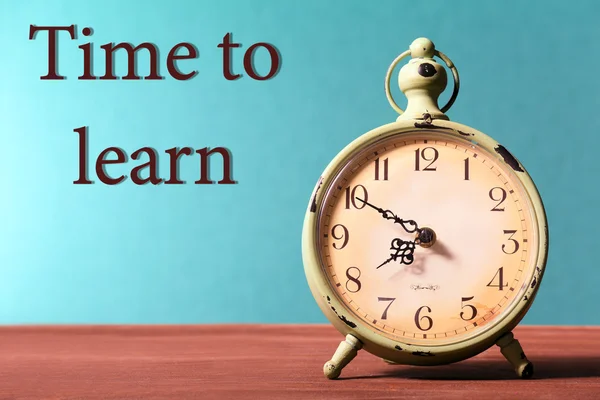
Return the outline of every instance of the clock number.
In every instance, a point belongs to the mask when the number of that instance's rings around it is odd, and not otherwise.
[[[362,192],[362,196],[360,198],[366,202],[368,201],[368,193],[366,189],[363,185],[357,185],[353,188],[347,187],[345,190],[345,199],[346,209],[350,209],[351,206],[357,209],[361,209],[365,207],[366,204],[364,202],[360,202],[359,201],[357,205],[356,196],[356,192],[359,187]]]
[[[346,288],[349,292],[354,293],[359,292],[362,286],[362,285],[359,279],[361,275],[360,269],[356,267],[349,267],[346,272],[346,276],[348,280],[345,285]],[[355,275],[357,276],[353,276],[350,272],[356,270]],[[350,283],[350,288],[349,286]]]
[[[473,296],[469,297],[462,297],[461,302],[461,308],[463,309],[468,308],[472,309],[471,310],[470,314],[472,315],[468,318],[465,317],[465,311],[461,311],[460,316],[464,321],[469,321],[473,319],[477,316],[477,308],[474,306],[469,304],[463,305],[464,302],[472,300],[475,297]]]
[[[506,254],[514,254],[518,251],[519,247],[519,242],[515,239],[513,237],[517,231],[515,230],[504,230],[503,233],[509,235],[508,240],[512,241],[513,243],[514,250],[510,251],[512,252],[507,251],[507,245],[505,244],[502,245],[502,251]]]
[[[499,201],[499,203],[490,210],[493,211],[505,211],[505,207],[499,208],[498,207],[506,200],[507,196],[506,190],[500,187],[493,187],[489,192],[489,196],[491,200],[495,201]],[[501,194],[500,198],[495,198],[494,193],[498,191],[496,190],[501,190]]]
[[[422,150],[419,148],[415,150],[415,171],[421,171],[420,167],[420,161],[421,157],[424,161],[428,161],[430,162],[422,171],[436,171],[436,167],[431,167],[434,162],[438,159],[439,155],[438,150],[432,147],[427,147]],[[428,154],[433,154],[429,157]]]
[[[338,246],[337,242],[332,244],[334,245],[332,245],[334,249],[339,250],[343,249],[348,243],[349,239],[349,232],[347,228],[343,225],[342,224],[338,224],[332,227],[331,233],[332,237],[337,240],[343,240],[342,244]],[[335,233],[337,228],[341,228],[342,232],[339,236]]]
[[[426,309],[427,309],[427,312],[431,312],[431,308],[427,306],[421,306],[417,311],[415,315],[414,322],[415,320],[416,327],[422,331],[426,331],[430,330],[433,326],[433,321],[431,317],[427,316],[420,316],[421,310]],[[421,323],[424,319],[428,325],[425,327],[422,326]]]
[[[496,287],[499,289],[498,290],[502,291],[504,287],[508,285],[508,283],[504,283],[503,274],[503,267],[500,267],[492,279],[487,285],[489,287]],[[498,279],[498,284],[493,284],[497,277]]]
[[[469,158],[466,158],[464,161],[464,169],[465,173],[464,178],[465,180],[469,180]]]
[[[388,158],[387,158],[382,161],[383,166],[382,171],[383,169],[383,179],[381,180],[387,181],[388,179]],[[378,159],[375,159],[375,180],[380,180],[380,158],[376,158]]]
[[[381,316],[381,320],[386,320],[387,318],[387,314],[388,310],[392,304],[396,299],[397,298],[378,297],[378,300],[379,302],[384,301],[389,301],[389,303],[383,312]]]

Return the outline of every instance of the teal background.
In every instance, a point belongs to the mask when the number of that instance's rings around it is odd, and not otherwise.
[[[530,324],[599,324],[595,301],[600,273],[596,257],[600,217],[598,206],[598,160],[600,33],[600,3],[593,1],[358,1],[342,0],[264,1],[9,1],[0,1],[0,191],[0,323],[203,323],[236,322],[296,323],[325,322],[306,285],[301,259],[300,238],[303,217],[314,185],[329,160],[356,136],[396,118],[383,93],[383,79],[389,63],[417,37],[427,36],[458,65],[462,89],[449,117],[492,135],[516,155],[532,175],[545,201],[550,225],[550,252],[547,272],[536,302],[524,322]],[[73,128],[90,126],[90,158],[109,146],[120,146],[129,153],[145,145],[162,151],[173,146],[226,146],[233,152],[235,185],[182,185],[136,186],[129,180],[117,186],[71,184],[78,177],[78,140]],[[104,73],[101,43],[154,41],[161,49],[161,81],[77,81],[82,69],[80,45],[90,40],[95,44],[95,75]],[[278,47],[283,62],[279,75],[264,83],[245,77],[231,83],[222,77],[220,41],[228,31],[246,49],[254,42],[267,41]],[[65,81],[40,81],[47,69],[47,34],[28,41],[29,25],[71,25],[94,28],[91,38],[59,36],[59,72],[69,78]],[[184,71],[195,68],[200,72],[192,81],[179,82],[167,76],[165,60],[170,48],[181,41],[193,42],[201,54],[197,60],[178,62]],[[181,162],[182,179],[197,180],[197,159]],[[128,172],[137,162],[108,167],[112,174]],[[234,72],[242,72],[242,50],[234,50]],[[267,71],[265,52],[258,53],[257,69]],[[125,74],[125,56],[119,51],[117,74]],[[139,73],[147,73],[147,55],[139,57]],[[167,175],[168,159],[163,156],[160,175]]]

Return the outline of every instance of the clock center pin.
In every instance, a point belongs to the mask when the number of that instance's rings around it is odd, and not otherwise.
[[[435,244],[437,236],[434,230],[428,227],[423,227],[417,232],[416,241],[421,247],[428,248]]]

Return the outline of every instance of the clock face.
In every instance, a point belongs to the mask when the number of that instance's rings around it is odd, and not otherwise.
[[[319,212],[319,249],[322,266],[333,290],[354,316],[385,336],[405,343],[434,345],[457,342],[482,332],[500,320],[515,301],[520,301],[535,269],[538,246],[538,226],[529,198],[512,169],[474,143],[436,132],[419,132],[397,135],[376,143],[350,160],[329,186]],[[420,231],[422,242],[414,242]]]

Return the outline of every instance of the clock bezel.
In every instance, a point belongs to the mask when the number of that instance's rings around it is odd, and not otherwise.
[[[548,235],[546,215],[541,197],[532,179],[516,158],[505,151],[502,156],[495,150],[500,144],[489,136],[468,126],[451,121],[435,120],[431,123],[407,119],[384,125],[372,130],[357,138],[338,153],[325,169],[313,192],[305,218],[302,239],[302,249],[305,272],[311,291],[323,313],[342,335],[353,334],[363,343],[363,348],[374,355],[399,364],[426,365],[446,364],[474,356],[492,346],[501,336],[514,328],[522,319],[531,306],[543,277],[548,253]],[[354,156],[378,142],[394,136],[410,133],[423,129],[423,134],[427,135],[427,130],[436,130],[441,128],[444,133],[464,142],[466,135],[480,147],[489,153],[499,163],[506,165],[507,169],[514,171],[513,175],[523,187],[532,208],[531,213],[537,229],[538,245],[534,272],[527,283],[527,289],[518,296],[511,305],[511,309],[484,331],[458,342],[447,344],[423,345],[409,344],[384,336],[357,317],[349,320],[347,316],[355,314],[338,297],[331,285],[323,269],[319,251],[318,216],[328,188],[338,174]],[[510,159],[506,161],[507,154]]]

